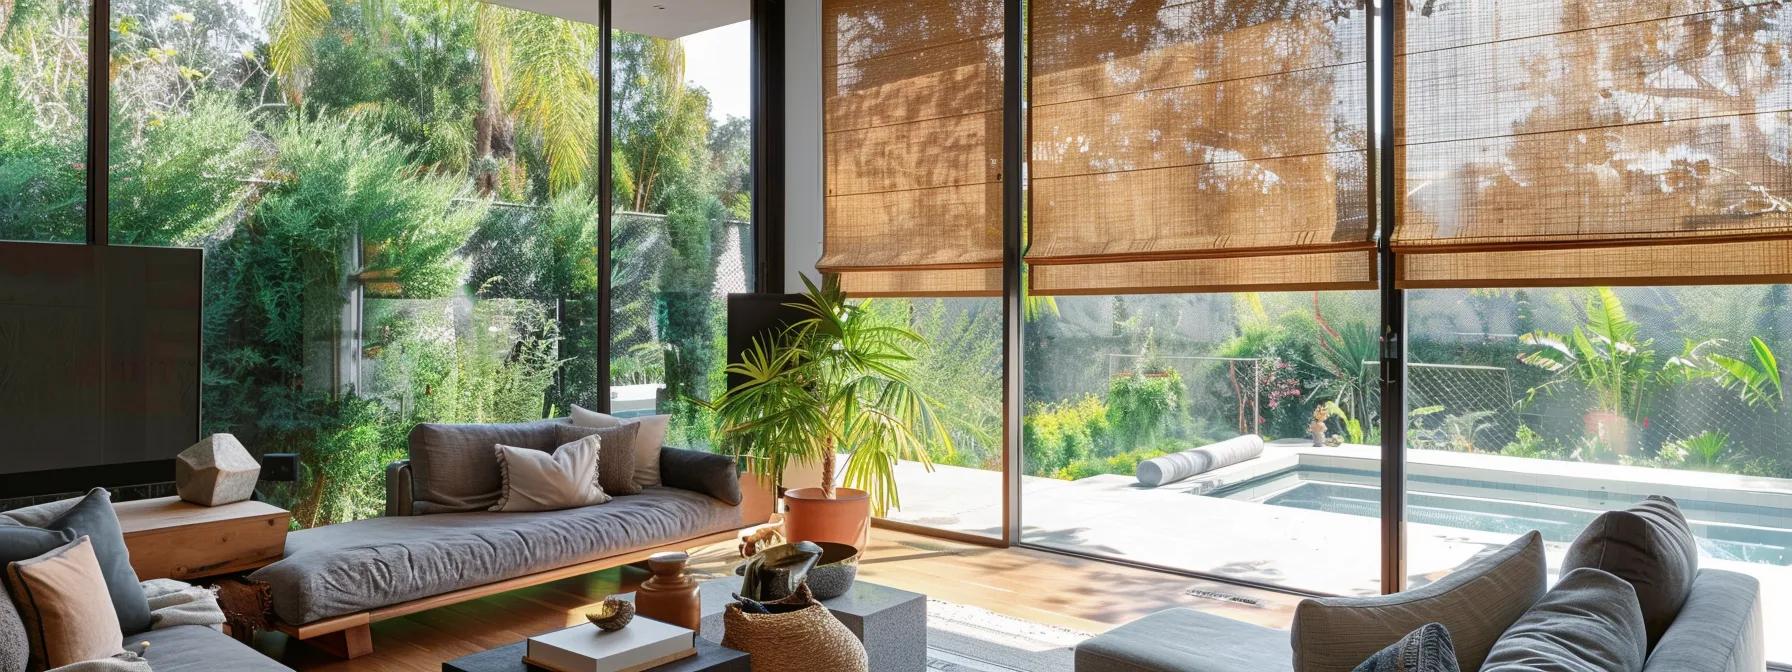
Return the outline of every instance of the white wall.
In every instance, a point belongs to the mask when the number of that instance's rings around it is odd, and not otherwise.
[[[785,291],[796,292],[803,288],[798,273],[816,277],[815,265],[821,254],[823,213],[821,39],[821,0],[788,0],[785,4],[786,169],[785,178],[786,219],[785,242]]]

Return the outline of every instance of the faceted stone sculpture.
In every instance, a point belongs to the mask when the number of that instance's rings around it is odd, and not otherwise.
[[[176,458],[176,489],[182,500],[205,506],[217,506],[249,499],[259,478],[260,465],[246,450],[235,437],[229,434],[214,434],[184,450]]]

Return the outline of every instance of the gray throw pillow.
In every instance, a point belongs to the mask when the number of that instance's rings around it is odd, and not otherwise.
[[[0,523],[0,570],[12,563],[41,556],[72,542],[74,536],[66,531],[48,530],[7,523]],[[4,581],[0,581],[0,672],[26,672],[29,665],[29,641],[23,620],[5,587]]]
[[[410,431],[408,451],[411,465],[413,507],[416,514],[429,514],[488,510],[499,498],[500,476],[492,447],[499,444],[550,451],[565,442],[557,440],[556,428],[564,422],[555,420],[541,420],[524,423],[494,424],[460,424],[420,423]]]
[[[1690,593],[1698,572],[1698,546],[1689,525],[1673,500],[1662,496],[1652,496],[1628,509],[1601,514],[1573,542],[1563,559],[1560,570],[1563,575],[1582,567],[1602,570],[1625,580],[1634,587],[1644,618],[1651,650],[1676,618]]]
[[[558,438],[561,445],[574,442],[589,436],[597,436],[601,442],[598,464],[598,480],[604,492],[612,496],[622,496],[640,494],[641,488],[635,484],[635,452],[634,443],[640,427],[639,423],[628,423],[615,427],[596,429],[563,423],[558,426]]]
[[[1460,672],[1456,654],[1447,629],[1439,623],[1430,623],[1414,631],[1357,666],[1353,672]]]
[[[498,445],[495,450],[502,478],[502,493],[498,502],[491,510],[501,512],[553,511],[605,503],[611,500],[598,483],[599,437],[589,436],[560,446],[551,454],[539,450]]]
[[[635,485],[640,488],[655,487],[663,484],[660,468],[661,451],[669,425],[670,415],[656,415],[626,419],[572,405],[570,420],[573,425],[591,428],[613,428],[629,423],[638,423],[640,428],[635,441]]]
[[[1533,531],[1505,547],[1476,558],[1438,581],[1394,595],[1305,599],[1297,606],[1291,634],[1295,669],[1307,672],[1348,672],[1386,645],[1429,623],[1440,623],[1449,630],[1461,670],[1478,670],[1497,638],[1543,594],[1547,579],[1544,549],[1540,534]]]
[[[129,553],[122,536],[122,530],[108,492],[96,487],[60,516],[42,527],[49,530],[66,531],[74,538],[88,536],[102,572],[121,631],[127,636],[147,631],[150,625],[150,609],[138,578],[130,564]]]
[[[1647,654],[1643,613],[1634,588],[1622,578],[1596,569],[1584,568],[1569,572],[1502,636],[1490,652],[1481,672],[1640,672],[1646,662]]]

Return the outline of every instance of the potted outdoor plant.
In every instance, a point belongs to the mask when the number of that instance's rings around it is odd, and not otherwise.
[[[727,371],[745,379],[707,406],[716,414],[718,445],[747,464],[748,471],[775,481],[789,464],[820,464],[821,486],[786,491],[785,535],[788,540],[833,541],[863,548],[871,514],[882,516],[899,504],[895,472],[899,459],[915,460],[932,470],[927,448],[931,444],[950,451],[951,439],[935,413],[932,402],[916,389],[909,371],[915,360],[912,349],[921,338],[906,328],[879,322],[866,303],[849,304],[836,279],[829,278],[819,287],[805,275],[803,299],[788,305],[806,316],[767,339],[757,339]],[[845,459],[843,474],[837,467]]]

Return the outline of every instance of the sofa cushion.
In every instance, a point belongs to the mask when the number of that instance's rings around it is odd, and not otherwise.
[[[599,428],[618,427],[628,423],[639,424],[639,432],[635,441],[635,484],[641,488],[663,485],[660,474],[660,455],[669,424],[671,415],[656,415],[626,419],[572,405],[570,423],[579,427]]]
[[[620,426],[605,428],[590,428],[567,424],[560,425],[557,429],[557,440],[564,445],[590,436],[597,436],[600,440],[597,478],[604,492],[612,496],[622,496],[638,494],[643,489],[635,484],[635,450],[634,443],[640,427],[639,423],[627,423]]]
[[[279,663],[216,630],[198,625],[182,625],[145,632],[127,639],[126,644],[133,645],[144,642],[150,644],[142,653],[155,672],[211,672],[225,670],[233,672],[293,672],[290,668]]]
[[[1421,627],[1380,651],[1358,666],[1353,672],[1460,672],[1453,645],[1447,629],[1440,624],[1432,623]]]
[[[12,512],[8,515],[16,522],[41,528],[68,532],[71,538],[89,536],[106,582],[110,599],[121,629],[127,635],[146,630],[150,625],[149,607],[129,558],[129,552],[124,542],[120,525],[108,491],[102,488],[94,488],[83,497],[68,499]]]
[[[667,448],[660,453],[662,467],[660,471],[665,486],[703,493],[731,506],[738,505],[744,500],[735,459],[729,456],[692,450]]]
[[[1547,579],[1542,535],[1534,531],[1496,551],[1479,556],[1442,579],[1422,587],[1386,596],[1306,599],[1297,606],[1292,631],[1294,666],[1303,672],[1348,672],[1386,645],[1430,622],[1440,623],[1450,631],[1461,670],[1478,670],[1497,638],[1543,594]]]
[[[73,536],[69,532],[48,530],[16,524],[10,519],[0,519],[0,571],[12,563],[41,556],[73,541]],[[21,616],[5,587],[5,582],[0,575],[0,672],[25,672],[29,664],[28,636]]]
[[[1615,575],[1631,583],[1642,608],[1651,649],[1675,620],[1689,594],[1698,571],[1698,548],[1691,529],[1674,500],[1661,496],[1652,496],[1626,510],[1606,512],[1597,518],[1576,538],[1563,559],[1560,572],[1565,575],[1578,567],[1596,568]]]
[[[120,645],[123,635],[111,608],[105,578],[90,538],[83,536],[78,539],[38,557],[19,561],[5,566],[6,583],[15,600],[28,634],[28,646],[32,669],[49,669],[124,653]]]
[[[1755,577],[1735,572],[1706,569],[1700,572],[1679,616],[1652,649],[1644,668],[1645,672],[1684,672],[1691,669],[1706,672],[1759,672],[1766,667],[1765,641],[1762,598],[1760,582]]]
[[[270,584],[275,611],[282,621],[294,625],[413,600],[645,548],[651,548],[740,527],[740,510],[703,494],[663,486],[601,505],[559,511],[522,513],[474,512],[369,519],[291,532],[288,536],[285,559],[254,572],[250,578]]]
[[[1292,672],[1287,632],[1185,608],[1173,608],[1151,614],[1078,644],[1074,653],[1074,667],[1077,672]]]
[[[1623,579],[1598,569],[1580,568],[1569,573],[1503,634],[1489,653],[1481,672],[1640,672],[1647,654],[1643,613],[1633,588]]]
[[[547,511],[602,504],[612,499],[598,484],[599,437],[591,436],[560,446],[552,454],[532,449],[499,445],[494,449],[500,468],[502,486],[499,501],[490,510],[504,512]]]
[[[497,444],[551,451],[559,445],[557,427],[565,422],[557,420],[543,420],[533,422],[509,424],[454,424],[420,423],[409,434],[409,455],[412,469],[413,509],[414,514],[429,514],[487,510],[497,501],[500,487],[500,475],[493,450]]]

